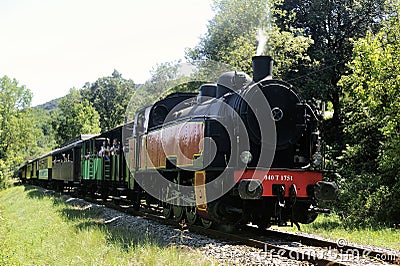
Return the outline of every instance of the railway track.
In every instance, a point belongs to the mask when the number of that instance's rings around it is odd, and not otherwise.
[[[283,232],[275,230],[265,230],[265,236],[270,236],[278,238],[286,239],[292,241],[301,243],[305,245],[315,246],[322,247],[330,249],[335,249],[341,254],[352,256],[366,257],[375,258],[378,260],[389,262],[389,263],[393,263],[399,260],[399,253],[391,250],[380,249],[380,250],[367,247],[359,245],[351,244],[344,239],[339,239],[335,241],[304,235],[294,234],[296,233]]]
[[[266,258],[272,259],[275,256],[279,256],[294,260],[307,262],[316,265],[386,265],[395,264],[399,259],[399,254],[394,251],[372,249],[368,247],[353,245],[342,239],[335,241],[317,238],[315,237],[273,230],[261,230],[251,225],[233,233],[222,230],[212,229],[207,229],[200,225],[186,225],[180,221],[168,220],[164,218],[161,211],[154,207],[150,208],[143,206],[139,210],[135,210],[128,205],[116,204],[112,201],[102,201],[96,200],[95,203],[101,203],[108,207],[133,215],[138,216],[169,225],[173,226],[181,230],[187,229],[191,232],[201,234],[222,240],[253,247],[260,249],[260,254]],[[85,200],[94,201],[90,197]]]

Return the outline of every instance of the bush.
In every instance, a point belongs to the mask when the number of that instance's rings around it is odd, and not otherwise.
[[[397,16],[387,20],[381,31],[375,34],[369,32],[366,37],[354,42],[353,59],[348,65],[350,70],[348,75],[343,76],[340,83],[343,87],[343,97],[346,143],[348,144],[341,159],[340,173],[343,178],[340,183],[342,191],[341,198],[337,205],[337,209],[348,224],[360,226],[374,226],[381,225],[390,226],[400,223],[400,177],[400,105],[398,99],[400,91],[400,41],[398,37],[400,33],[399,22]]]
[[[353,145],[346,148],[343,155],[340,159],[340,167],[339,172],[342,178],[337,181],[340,188],[340,194],[339,199],[335,204],[334,208],[341,217],[345,226],[354,227],[368,227],[391,226],[400,222],[400,211],[398,207],[400,200],[400,183],[394,168],[389,169],[382,165],[387,165],[387,161],[381,156],[383,149],[384,137],[380,134],[374,134],[370,126],[368,132],[364,132],[361,137],[353,140]],[[397,172],[400,172],[398,167]]]
[[[5,188],[9,187],[9,181],[12,175],[10,169],[9,165],[7,163],[0,159],[0,190],[4,189]]]

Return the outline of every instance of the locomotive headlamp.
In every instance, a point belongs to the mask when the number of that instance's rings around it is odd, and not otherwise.
[[[244,151],[240,154],[240,158],[243,163],[247,164],[251,162],[252,158],[252,153],[251,155],[250,151]]]
[[[313,167],[317,167],[321,165],[323,160],[323,158],[320,152],[316,152],[312,157],[312,163]]]

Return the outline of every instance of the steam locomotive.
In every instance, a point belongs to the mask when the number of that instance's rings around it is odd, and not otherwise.
[[[174,93],[139,111],[132,122],[95,136],[82,136],[65,146],[26,164],[20,171],[22,180],[36,181],[63,189],[72,187],[84,194],[91,194],[120,201],[125,199],[137,207],[144,202],[148,205],[155,204],[162,207],[165,218],[180,220],[184,219],[190,224],[201,222],[206,228],[215,223],[240,226],[251,222],[261,228],[266,228],[273,224],[286,225],[289,221],[297,225],[314,221],[318,213],[329,211],[318,207],[318,201],[333,200],[337,197],[338,189],[335,183],[322,180],[323,166],[322,142],[319,127],[319,112],[316,106],[304,100],[291,84],[272,78],[273,59],[268,56],[255,56],[252,61],[253,79],[243,72],[232,71],[220,75],[216,84],[203,84],[197,93]],[[100,156],[96,151],[111,140],[123,141],[109,156]],[[63,160],[67,153],[68,161]]]

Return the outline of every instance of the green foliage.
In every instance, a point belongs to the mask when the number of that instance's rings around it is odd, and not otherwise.
[[[5,179],[9,178],[12,174],[12,170],[25,160],[30,147],[36,147],[35,138],[37,131],[32,123],[33,119],[30,108],[31,96],[31,92],[24,86],[20,86],[17,81],[6,76],[0,78],[0,183],[5,183]]]
[[[42,155],[55,148],[57,144],[56,141],[55,133],[54,129],[52,125],[54,119],[53,115],[56,111],[52,110],[48,111],[45,109],[36,107],[32,108],[33,122],[37,133],[35,136],[37,147],[31,147],[29,153],[32,157],[36,157]]]
[[[3,188],[7,187],[7,181],[9,178],[10,177],[9,168],[4,162],[1,158],[0,161],[0,190],[5,189]]]
[[[60,99],[61,98],[57,98],[43,104],[35,106],[34,109],[42,109],[47,111],[51,111],[58,108],[58,102]]]
[[[276,26],[274,16],[286,16],[286,13],[279,11],[275,7],[280,1],[269,1],[267,6],[266,0],[235,0],[231,1],[215,0],[214,3],[215,17],[209,22],[207,34],[203,37],[198,45],[195,48],[186,50],[186,58],[193,60],[205,59],[221,62],[232,66],[237,69],[251,74],[251,58],[256,55],[258,43],[257,38],[258,31],[261,31],[266,37],[266,44],[261,53],[268,54],[274,57],[275,61],[274,77],[284,77],[289,70],[294,71],[298,71],[298,65],[310,61],[306,53],[308,48],[312,42],[310,38],[302,36],[298,30],[293,28],[281,29]]]
[[[348,146],[341,161],[343,162],[341,171],[343,178],[342,186],[343,194],[341,215],[346,216],[350,222],[361,224],[373,224],[380,223],[389,225],[400,222],[400,179],[398,174],[400,170],[400,107],[398,95],[400,94],[400,41],[398,37],[400,33],[399,17],[395,15],[378,34],[368,33],[366,37],[355,42],[355,46],[353,60],[348,65],[352,73],[343,77],[340,83],[343,87],[345,96],[346,125],[345,129],[348,136]]]
[[[131,97],[128,105],[126,109],[126,115],[128,120],[133,121],[136,113],[140,110],[152,104],[161,98],[171,87],[171,83],[175,83],[178,78],[179,67],[178,66],[180,62],[166,62],[156,65],[151,71],[151,78],[137,88]]]
[[[313,65],[308,62],[289,74],[287,78],[292,84],[301,89],[306,98],[315,98],[331,102],[334,110],[330,130],[325,134],[330,134],[335,142],[330,145],[338,145],[340,150],[345,145],[342,141],[342,126],[341,107],[342,87],[338,85],[338,81],[347,70],[346,63],[350,60],[353,46],[350,40],[364,37],[367,30],[375,32],[380,29],[381,23],[392,11],[387,4],[387,0],[329,0],[283,0],[279,10],[288,17],[280,17],[277,21],[280,28],[285,29],[295,28],[302,29],[303,37],[312,37],[313,43],[307,51]]]
[[[220,54],[220,60],[225,63],[230,65],[237,69],[238,69],[246,73],[252,73],[251,64],[251,59],[256,53],[256,44],[254,40],[254,36],[257,36],[254,29],[251,33],[245,34],[248,36],[239,36],[235,39],[233,41],[227,49],[228,50],[221,50],[217,52]]]
[[[100,133],[100,128],[99,115],[90,102],[82,97],[79,91],[75,89],[71,89],[68,95],[60,100],[59,105],[59,113],[54,112],[53,115],[55,119],[53,123],[53,127],[56,133],[56,138],[59,145],[73,138],[82,134],[96,134]]]
[[[90,101],[100,116],[100,126],[102,131],[108,130],[120,125],[124,122],[125,114],[127,106],[135,90],[135,85],[133,81],[124,79],[120,73],[115,69],[111,76],[100,78],[92,84],[87,83],[82,91],[83,98]]]
[[[258,27],[260,23],[260,18],[265,10],[265,1],[254,0],[238,1],[239,0],[229,1],[215,0],[213,4],[215,15],[213,19],[209,22],[208,29],[206,36],[202,38],[198,46],[187,51],[187,56],[191,59],[200,60],[207,59],[217,61],[221,61],[221,54],[231,50],[232,44],[235,45],[235,40],[242,37],[243,38],[250,37],[253,44],[254,53],[256,46],[256,34],[249,36],[249,32],[252,31]]]

